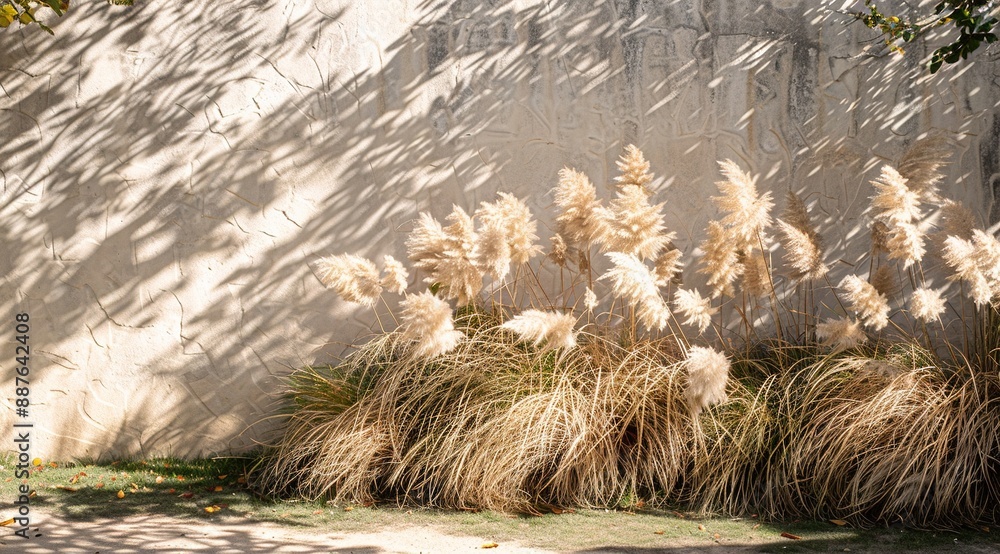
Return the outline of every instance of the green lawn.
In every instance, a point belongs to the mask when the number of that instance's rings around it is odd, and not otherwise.
[[[101,463],[43,463],[33,469],[27,482],[33,493],[31,508],[57,513],[71,520],[153,513],[180,518],[255,522],[268,521],[290,526],[365,532],[411,526],[433,526],[457,535],[488,536],[525,545],[558,550],[585,550],[612,546],[645,549],[682,544],[690,546],[756,544],[761,552],[850,551],[906,552],[911,551],[992,551],[996,544],[988,528],[941,532],[891,528],[860,530],[827,522],[762,523],[753,518],[700,518],[672,510],[581,510],[535,516],[485,512],[462,512],[390,505],[346,506],[322,502],[270,501],[258,498],[245,488],[244,472],[251,459],[223,458],[190,461],[163,459]],[[0,482],[0,514],[5,519],[13,515],[11,502],[21,481],[14,478],[12,458],[3,458]],[[800,540],[782,537],[782,533],[798,536]]]

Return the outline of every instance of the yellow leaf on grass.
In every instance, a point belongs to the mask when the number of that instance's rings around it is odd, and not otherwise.
[[[123,490],[119,490],[117,493],[117,498],[121,499],[125,498],[126,494]]]
[[[698,525],[698,530],[700,531],[704,531],[707,529],[701,524]]]
[[[486,549],[498,548],[499,544],[494,542],[489,542],[481,544],[481,548]]]
[[[212,513],[217,512],[222,510],[222,507],[221,507],[217,505],[212,505],[214,506],[209,506],[204,508],[204,511],[208,513]]]
[[[161,484],[164,480],[165,479],[161,476],[157,476],[155,480],[155,481],[157,484]]]
[[[76,488],[63,485],[56,485],[55,488],[69,492],[76,492],[79,490]]]
[[[218,478],[219,479],[221,480],[227,478],[228,476],[228,474],[222,474],[224,475],[219,475]]]
[[[49,465],[52,468],[57,468],[58,466],[59,465],[55,462],[49,462],[48,466]]]
[[[313,515],[319,515],[323,513],[324,511],[321,509],[316,509],[318,510],[314,510]]]
[[[94,488],[99,489],[104,487],[106,485],[102,482],[100,482],[93,485]]]
[[[214,492],[219,492],[223,491],[223,486],[219,485],[216,485],[213,489]]]
[[[34,466],[38,466],[42,465],[43,461],[39,458],[34,458],[36,459],[33,459],[32,463]]]
[[[350,506],[348,506],[344,508],[344,511],[352,511],[354,508]]]
[[[657,530],[653,532],[658,535],[664,535],[665,533],[665,531],[661,530]]]
[[[830,522],[838,526],[843,526],[847,525],[847,521],[838,519],[831,519]]]
[[[0,526],[8,526],[13,524],[14,522],[14,518],[11,518],[0,522]]]

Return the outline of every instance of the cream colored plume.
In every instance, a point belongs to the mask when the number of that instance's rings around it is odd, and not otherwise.
[[[905,269],[922,260],[925,253],[923,242],[923,234],[916,225],[909,223],[896,223],[887,241],[888,258],[901,260]]]
[[[979,266],[976,254],[976,246],[972,240],[965,240],[955,236],[949,236],[944,240],[943,259],[953,269],[954,273],[949,279],[965,281],[969,287],[969,294],[978,307],[990,303],[994,293],[993,287]]]
[[[596,295],[593,290],[589,287],[587,287],[583,300],[585,309],[589,312],[593,312],[598,306],[598,299]]]
[[[474,263],[480,270],[489,275],[496,281],[502,281],[510,271],[512,251],[505,232],[501,227],[493,226],[486,226],[479,231],[477,241],[473,251]]]
[[[748,256],[740,256],[740,262],[742,269],[741,290],[752,298],[758,298],[766,295],[770,292],[771,286],[768,266],[762,253],[758,251]]]
[[[725,391],[730,367],[730,362],[724,354],[710,347],[700,347],[694,346],[689,349],[684,364],[688,374],[688,383],[685,393],[691,413],[695,417],[708,407],[726,400],[727,396]]]
[[[701,262],[702,266],[697,272],[709,275],[707,283],[712,289],[712,296],[716,297],[721,295],[734,296],[733,283],[742,272],[743,268],[739,261],[739,255],[736,243],[731,236],[729,230],[717,221],[710,221],[707,230],[707,239],[701,244],[704,255]]]
[[[448,303],[426,291],[418,294],[410,295],[400,303],[401,340],[415,341],[412,352],[417,358],[431,358],[452,350],[464,337],[462,332],[455,330],[452,318],[452,310]]]
[[[934,202],[937,198],[937,188],[944,178],[942,168],[946,166],[952,151],[949,147],[947,141],[940,137],[928,137],[917,141],[912,145],[900,160],[898,166],[898,172],[908,182],[909,188],[919,195],[925,202]]]
[[[921,220],[920,201],[920,196],[909,188],[905,179],[892,166],[884,165],[878,178],[871,182],[877,192],[871,199],[871,204],[875,212],[875,217],[882,219],[891,225],[896,222],[909,223]]]
[[[383,255],[383,274],[381,279],[381,283],[387,290],[401,295],[407,287],[409,275],[403,264],[390,255]]]
[[[547,255],[547,256],[552,262],[561,267],[565,267],[567,261],[567,257],[569,253],[568,246],[560,234],[556,234],[550,239],[551,247]]]
[[[664,204],[650,205],[648,193],[641,187],[628,186],[620,189],[615,199],[610,202],[608,207],[598,209],[601,225],[596,240],[601,246],[601,252],[621,252],[634,255],[642,259],[653,259],[674,238],[674,234],[665,232],[664,216],[661,211]]]
[[[446,298],[455,298],[460,306],[466,305],[472,302],[482,288],[483,273],[478,267],[473,255],[478,238],[472,218],[460,207],[456,205],[447,219],[452,224],[444,228],[427,213],[421,213],[413,231],[409,235],[406,242],[408,256],[416,268],[424,271],[429,275],[423,280],[430,284],[438,284]]]
[[[654,267],[654,272],[657,286],[662,287],[668,286],[682,270],[683,266],[680,260],[682,256],[682,252],[675,248],[662,252],[657,258]]]
[[[922,287],[913,291],[911,298],[910,310],[912,315],[916,318],[924,322],[929,323],[938,319],[940,315],[945,312],[945,301],[940,291],[924,287]]]
[[[484,228],[494,228],[502,230],[509,246],[511,261],[516,264],[525,264],[533,257],[543,252],[541,246],[534,243],[539,239],[535,234],[537,226],[529,208],[523,201],[508,193],[500,192],[496,201],[492,203],[482,202],[475,214]]]
[[[854,275],[846,275],[838,286],[843,290],[845,299],[848,303],[851,310],[858,314],[866,326],[878,331],[886,327],[890,308],[886,297],[881,294],[869,283]]]
[[[807,209],[804,203],[798,195],[789,189],[787,196],[786,208],[783,220],[776,221],[783,237],[782,244],[785,250],[784,260],[791,271],[791,277],[795,282],[812,281],[820,279],[828,273],[828,268],[823,261],[823,247],[821,237],[809,219]]]
[[[639,148],[631,144],[625,147],[624,153],[616,163],[617,166],[622,175],[614,179],[620,186],[629,185],[635,185],[647,189],[653,178],[649,171],[650,165]]]
[[[670,316],[669,308],[659,293],[655,277],[648,267],[638,258],[634,255],[617,252],[611,252],[607,255],[614,265],[599,279],[611,281],[613,291],[616,296],[626,299],[636,309],[639,320],[649,329],[662,330],[666,325]]]
[[[971,240],[973,236],[973,230],[980,227],[979,219],[962,203],[950,199],[944,201],[941,206],[941,233],[945,236],[956,236],[962,239]]]
[[[576,321],[574,317],[570,315],[534,310],[527,310],[502,324],[502,328],[515,332],[522,340],[531,342],[536,346],[544,344],[544,349],[554,349],[558,348],[569,349],[576,346],[574,327]]]
[[[717,186],[722,195],[712,198],[722,212],[727,212],[720,222],[731,231],[731,235],[737,242],[736,248],[748,252],[760,247],[758,239],[764,240],[763,233],[771,224],[770,210],[774,206],[770,192],[758,195],[756,187],[749,174],[742,171],[737,164],[728,159],[720,163],[721,171],[727,180],[716,182]]]
[[[869,281],[877,292],[885,297],[890,301],[896,299],[901,292],[901,284],[896,270],[890,265],[886,264],[880,266],[871,276]]]
[[[554,190],[554,201],[561,211],[555,216],[561,233],[571,244],[588,244],[596,239],[600,231],[601,223],[597,211],[600,207],[600,203],[596,197],[596,188],[584,174],[568,168],[559,171],[559,181],[557,186]]]
[[[377,268],[371,261],[353,254],[346,254],[321,258],[316,265],[321,282],[328,287],[333,289],[345,300],[369,306],[373,306],[381,294],[383,289]]]
[[[858,347],[867,341],[867,336],[862,329],[858,321],[847,318],[827,319],[824,323],[816,324],[816,336],[822,345],[832,348],[834,352],[839,352],[844,350]]]
[[[711,307],[711,299],[707,297],[703,298],[697,290],[687,290],[679,288],[675,293],[674,306],[679,311],[687,318],[684,323],[698,328],[699,333],[704,332],[708,328],[711,323],[711,317],[718,312],[718,308]]]

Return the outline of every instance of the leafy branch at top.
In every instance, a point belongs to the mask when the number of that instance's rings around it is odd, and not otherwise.
[[[885,38],[885,43],[890,50],[899,53],[903,53],[903,49],[898,42],[910,43],[930,29],[951,24],[960,33],[953,41],[935,50],[928,67],[931,73],[937,72],[944,63],[953,64],[965,59],[983,43],[994,43],[998,38],[994,30],[998,20],[994,16],[1000,3],[996,0],[943,0],[936,5],[932,15],[921,20],[907,20],[895,15],[887,15],[881,11],[873,0],[865,0],[866,11],[852,13],[854,17],[870,28],[880,31]]]
[[[35,24],[44,31],[50,34],[54,34],[51,28],[44,24],[36,15],[40,15],[49,10],[61,17],[69,8],[70,0],[0,0],[0,28],[6,28],[16,21],[23,27]],[[110,5],[129,6],[133,5],[134,0],[106,0]]]

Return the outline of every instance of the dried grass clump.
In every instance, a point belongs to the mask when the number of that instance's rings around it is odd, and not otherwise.
[[[469,337],[444,357],[429,361],[409,357],[395,332],[362,347],[337,368],[326,371],[308,370],[295,374],[291,393],[299,401],[283,438],[255,480],[267,493],[290,492],[310,498],[328,497],[339,502],[359,502],[390,498],[446,507],[533,511],[544,505],[608,506],[627,498],[652,498],[675,491],[690,460],[691,429],[685,396],[683,366],[671,352],[658,343],[643,341],[625,348],[607,339],[588,334],[579,346],[558,357],[553,352],[510,340],[493,321],[467,317],[459,325]]]

